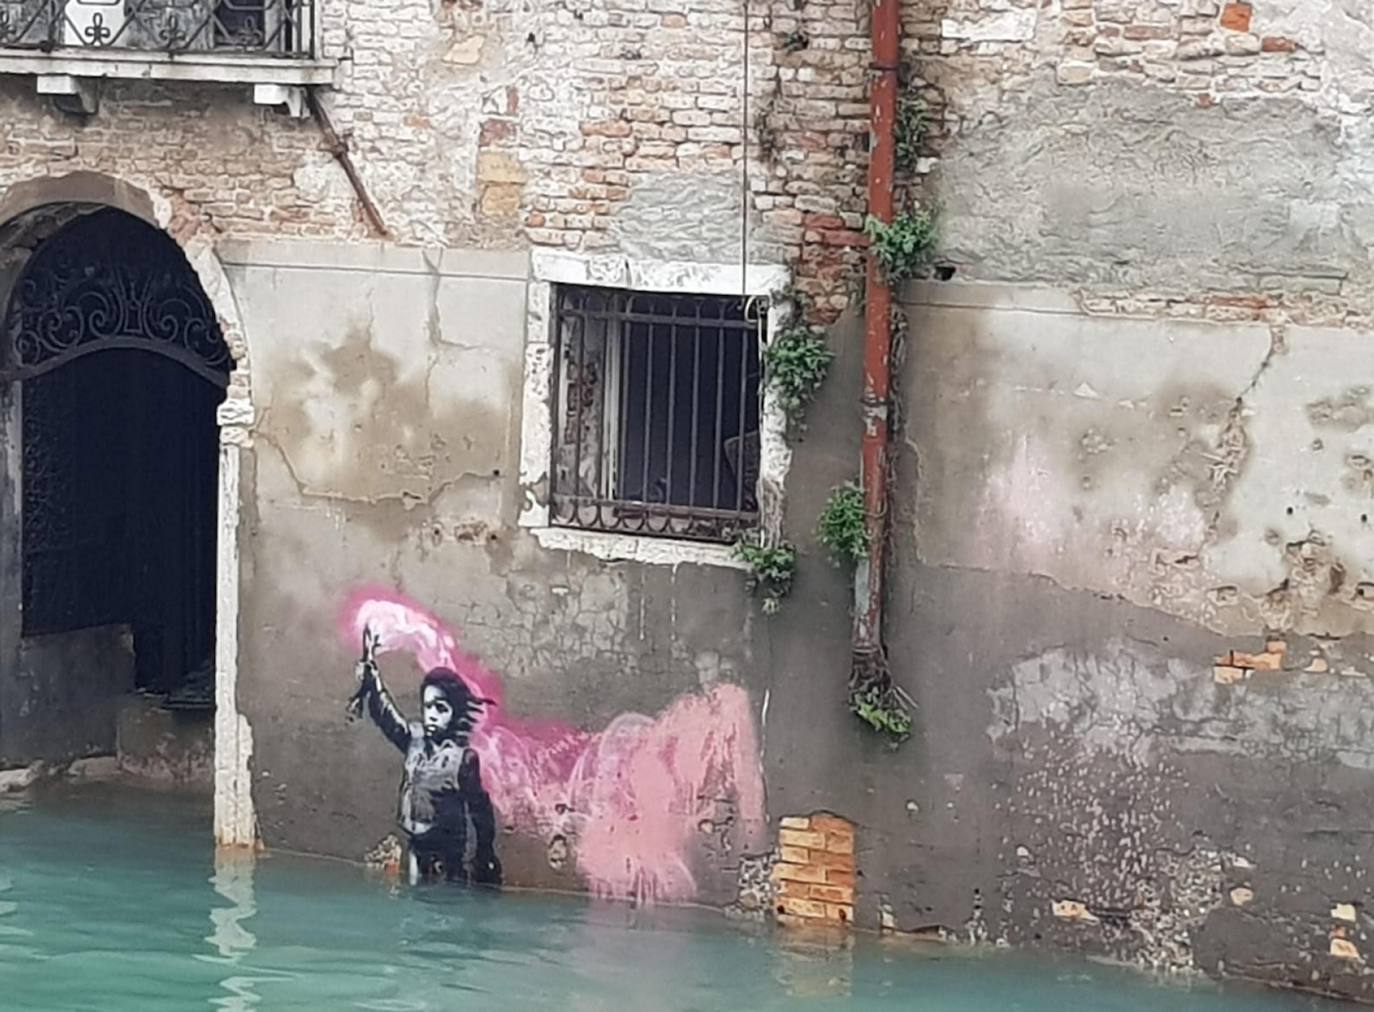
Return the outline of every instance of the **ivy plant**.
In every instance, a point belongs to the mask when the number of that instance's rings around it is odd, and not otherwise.
[[[762,596],[762,609],[766,615],[779,611],[781,600],[790,593],[796,565],[796,553],[794,547],[785,541],[772,546],[758,540],[743,539],[734,546],[734,555],[749,567],[750,574],[746,586],[751,593],[759,592]]]
[[[865,232],[870,240],[870,249],[887,281],[893,284],[913,277],[931,261],[935,245],[936,235],[934,216],[925,210],[917,209],[898,216],[886,223],[870,215],[865,222]]]
[[[913,173],[919,160],[920,146],[926,134],[927,123],[924,105],[916,95],[906,94],[900,97],[897,104],[894,128],[894,152],[897,171],[909,175]]]
[[[869,680],[850,689],[849,703],[851,711],[873,729],[887,736],[892,747],[896,748],[910,736],[912,723],[908,702],[903,693],[886,678]]]
[[[866,556],[870,545],[863,491],[857,483],[851,482],[835,488],[818,518],[817,537],[838,561],[854,564]]]
[[[792,325],[781,331],[763,350],[764,369],[768,385],[791,424],[800,424],[804,410],[825,378],[834,355],[817,332],[806,326]]]

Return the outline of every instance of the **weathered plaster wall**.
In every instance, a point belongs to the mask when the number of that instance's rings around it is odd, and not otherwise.
[[[919,52],[917,85],[935,113],[924,191],[942,207],[942,246],[958,280],[910,291],[892,520],[896,561],[886,626],[894,676],[921,704],[912,740],[892,754],[843,711],[845,575],[827,568],[809,532],[825,488],[854,475],[858,353],[850,330],[832,336],[844,351],[793,463],[789,525],[802,546],[805,605],[778,619],[773,671],[813,670],[806,683],[772,697],[767,775],[773,814],[833,810],[856,821],[859,924],[938,929],[956,937],[1081,948],[1153,967],[1205,969],[1370,997],[1362,819],[1370,803],[1368,697],[1370,507],[1366,413],[1371,295],[1369,199],[1370,22],[1363,4],[1068,1],[1048,4],[952,3],[906,9],[907,44]]]
[[[475,739],[500,822],[496,846],[509,882],[593,888],[609,894],[729,902],[741,854],[766,849],[756,723],[767,653],[735,570],[606,563],[542,546],[515,525],[521,498],[517,486],[527,259],[522,257],[258,243],[226,251],[232,285],[254,344],[254,388],[259,414],[243,484],[245,517],[252,534],[245,557],[240,705],[253,729],[253,796],[264,843],[361,859],[395,830],[401,756],[370,726],[345,721],[363,623],[382,633],[382,673],[404,711],[418,719],[419,675],[442,662],[499,705],[484,717]]]
[[[22,637],[17,644],[17,663],[0,671],[0,711],[4,716],[4,730],[0,745],[0,765],[25,764],[36,761],[62,763],[91,756],[115,753],[117,712],[121,699],[134,690],[133,640],[127,626],[107,626],[72,632]]]
[[[958,939],[1077,948],[1160,969],[1223,972],[1370,997],[1363,820],[1373,792],[1370,625],[1364,594],[1369,491],[1352,476],[1351,460],[1367,453],[1359,376],[1370,361],[1367,332],[1287,326],[1278,341],[1268,324],[1089,314],[1070,294],[1025,286],[951,283],[919,286],[908,293],[909,345],[899,384],[902,423],[892,518],[895,561],[886,628],[893,675],[920,703],[913,738],[894,753],[843,710],[846,584],[806,531],[827,485],[853,474],[858,349],[851,329],[832,335],[842,353],[792,465],[822,488],[794,481],[788,516],[804,550],[797,600],[776,620],[766,771],[773,814],[833,810],[857,822],[858,925],[939,931]],[[811,672],[782,691],[782,671]]]
[[[550,722],[485,759],[599,748],[611,727],[650,742],[681,702],[742,686],[774,817],[832,811],[855,822],[858,924],[940,928],[960,937],[1081,947],[1152,965],[1225,970],[1366,994],[1361,817],[1369,805],[1368,686],[1369,396],[1361,377],[1370,325],[1371,28],[1365,6],[1349,1],[951,0],[903,5],[907,51],[933,126],[916,173],[942,210],[942,256],[973,282],[915,292],[902,391],[889,640],[895,676],[921,703],[914,739],[894,755],[844,711],[850,588],[814,545],[813,521],[831,486],[854,476],[859,342],[851,320],[831,335],[840,356],[798,448],[786,501],[789,533],[804,549],[795,595],[776,620],[759,619],[732,570],[610,563],[543,548],[516,527],[526,245],[720,259],[734,250],[743,187],[738,5],[622,2],[606,6],[326,5],[327,54],[341,58],[340,89],[327,100],[402,250],[369,245],[351,193],[310,126],[254,109],[226,88],[111,86],[100,116],[79,126],[41,107],[25,82],[0,81],[0,183],[90,167],[147,187],[177,240],[220,244],[251,354],[254,419],[243,411],[241,709],[253,730],[252,789],[265,843],[360,857],[393,831],[400,758],[371,728],[345,722],[361,604],[399,604],[444,655],[441,628],[453,632],[513,719]],[[806,258],[801,277],[832,314],[861,241],[866,5],[809,3],[756,12],[750,208],[755,255]],[[498,833],[511,880],[685,898],[681,876],[595,879],[585,840],[629,825],[619,800],[543,791]],[[649,850],[682,861],[695,899],[729,901],[742,856],[766,851],[743,758],[702,732],[695,753],[731,757],[735,791],[713,792],[704,776],[669,777],[673,824]],[[413,714],[417,647],[383,655],[384,675]],[[266,236],[341,241],[257,244]]]

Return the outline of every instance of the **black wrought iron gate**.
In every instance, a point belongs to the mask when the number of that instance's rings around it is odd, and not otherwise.
[[[22,382],[23,451],[22,526],[23,633],[28,636],[127,622],[134,632],[138,682],[152,691],[174,692],[212,659],[214,629],[217,433],[214,415],[233,362],[196,277],[178,248],[166,235],[121,212],[101,211],[74,221],[40,246],[27,265],[9,304],[3,331],[6,375]]]

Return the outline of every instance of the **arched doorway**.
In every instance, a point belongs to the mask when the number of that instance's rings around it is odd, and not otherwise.
[[[20,641],[17,675],[22,685],[0,717],[0,758],[59,760],[112,752],[123,706],[131,696],[155,701],[157,711],[211,711],[214,698],[218,431],[215,417],[234,363],[207,298],[183,253],[166,234],[122,210],[85,207],[36,244],[11,289],[0,325],[0,364],[18,407],[21,452],[18,478]]]

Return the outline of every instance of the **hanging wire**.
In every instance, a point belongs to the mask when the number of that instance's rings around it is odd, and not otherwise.
[[[742,160],[741,227],[741,295],[747,297],[749,293],[747,279],[748,255],[749,205],[750,200],[749,183],[749,99],[750,73],[750,21],[749,0],[743,0],[743,75],[742,98]]]

